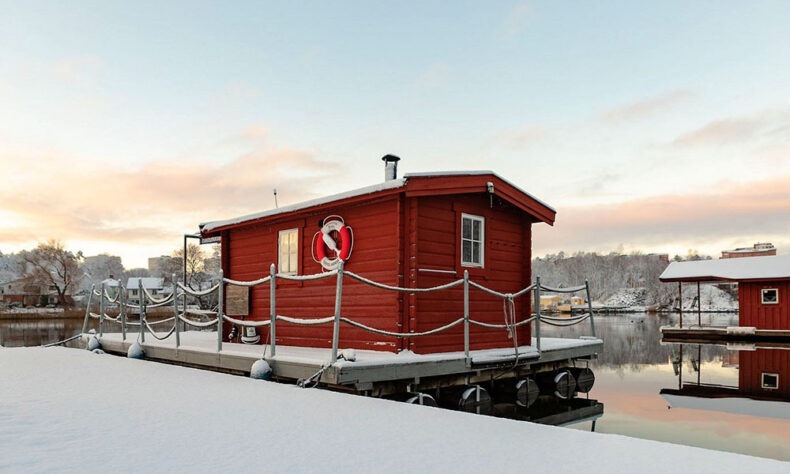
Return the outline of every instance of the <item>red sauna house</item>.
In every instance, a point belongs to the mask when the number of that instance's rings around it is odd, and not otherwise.
[[[696,283],[704,282],[715,283],[737,283],[739,296],[739,325],[765,332],[772,331],[786,335],[790,334],[790,268],[790,255],[739,258],[735,259],[706,260],[671,263],[660,276],[661,282]]]
[[[199,226],[202,238],[221,238],[222,269],[226,278],[249,281],[266,277],[273,262],[279,273],[302,275],[315,274],[335,267],[340,257],[346,270],[387,285],[420,288],[441,285],[463,277],[464,271],[469,270],[470,279],[497,291],[513,293],[531,284],[531,233],[533,223],[554,224],[555,210],[491,171],[408,174],[399,179],[395,177],[394,163],[388,163],[388,179],[382,183],[323,198],[233,219],[204,223]],[[393,332],[419,332],[443,326],[463,314],[463,291],[461,286],[439,292],[415,294],[387,291],[347,278],[343,284],[342,315],[370,327]],[[345,325],[340,332],[339,347],[397,352],[407,349],[419,354],[463,350],[463,329],[460,325],[435,335],[407,339],[378,335]],[[334,314],[335,278],[310,281],[287,281],[277,278],[276,314],[301,318],[320,318]],[[262,321],[270,317],[268,285],[250,288],[228,286],[225,312],[231,316]],[[276,345],[326,348],[332,346],[332,325],[306,326],[277,322]],[[475,289],[470,289],[470,314],[479,321],[501,324],[503,320],[503,300]],[[470,331],[471,350],[514,347],[506,330],[474,327]],[[516,321],[528,317],[530,292],[515,300]],[[531,340],[529,324],[517,328],[518,345],[529,345]],[[261,343],[267,343],[268,332],[261,334]],[[231,330],[226,323],[224,338]]]

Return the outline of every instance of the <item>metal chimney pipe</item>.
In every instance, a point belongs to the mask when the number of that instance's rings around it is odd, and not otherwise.
[[[401,160],[398,156],[388,154],[381,158],[385,163],[385,181],[397,179],[397,162]]]

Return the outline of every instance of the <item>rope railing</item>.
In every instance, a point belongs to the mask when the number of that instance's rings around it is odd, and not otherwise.
[[[507,331],[516,351],[516,365],[519,360],[517,333],[515,329],[534,322],[538,354],[540,353],[540,322],[559,327],[571,326],[590,319],[593,337],[595,333],[589,285],[564,288],[555,288],[541,284],[539,276],[536,282],[514,293],[509,293],[497,291],[469,279],[468,271],[464,271],[464,278],[433,287],[413,288],[385,284],[345,270],[342,262],[337,270],[308,275],[295,275],[275,273],[275,265],[270,265],[270,274],[257,280],[244,281],[225,278],[221,269],[219,282],[206,290],[195,290],[177,281],[173,293],[161,298],[155,298],[143,285],[139,284],[140,304],[129,303],[126,299],[124,288],[119,285],[119,292],[112,299],[102,283],[100,292],[91,287],[83,328],[84,333],[89,318],[100,319],[100,336],[102,335],[101,324],[105,320],[123,324],[125,340],[127,326],[139,327],[141,343],[147,331],[157,340],[164,340],[175,334],[177,348],[180,343],[178,323],[200,328],[217,327],[217,351],[221,352],[223,342],[222,321],[243,327],[269,327],[271,356],[275,355],[275,322],[280,322],[303,326],[333,324],[332,357],[330,364],[336,362],[339,339],[339,327],[341,323],[378,335],[405,339],[435,335],[464,324],[464,350],[468,367],[471,367],[469,326]],[[464,310],[463,316],[444,325],[428,330],[417,332],[390,331],[372,327],[341,314],[342,280],[345,275],[366,285],[385,290],[411,294],[436,292],[463,286]],[[334,315],[320,318],[301,318],[277,314],[275,300],[276,280],[305,281],[325,279],[331,277],[337,277]],[[234,318],[224,312],[224,284],[253,288],[267,282],[270,286],[270,320],[248,320]],[[562,318],[541,314],[540,297],[541,290],[559,293],[587,292],[588,313]],[[469,288],[473,288],[501,299],[503,304],[504,324],[493,323],[472,319],[470,315]],[[186,295],[197,297],[208,295],[218,291],[218,311],[177,310],[179,297],[183,297],[186,306]],[[520,321],[516,320],[515,299],[534,291],[534,300],[537,311]],[[167,305],[172,303],[174,316],[156,321],[148,321],[146,317],[147,310]],[[118,316],[112,317],[104,312],[105,303],[119,303],[120,311]],[[126,312],[128,308],[139,310],[140,322],[126,321]],[[100,298],[100,313],[90,311],[91,299],[94,295]],[[189,314],[204,316],[208,314],[217,315],[209,321],[198,321],[185,317]],[[152,326],[173,322],[173,326],[165,333],[157,333]]]

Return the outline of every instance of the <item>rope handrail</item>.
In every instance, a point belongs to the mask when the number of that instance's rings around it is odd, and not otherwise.
[[[227,278],[223,278],[223,282],[229,284],[237,286],[253,287],[270,281],[271,277],[270,275],[260,279],[251,281],[245,281],[235,280]]]
[[[535,284],[532,284],[522,289],[515,293],[504,293],[493,290],[471,280],[470,279],[469,285],[482,291],[504,299],[512,298],[516,298],[521,296],[535,288]]]
[[[590,313],[586,313],[584,317],[580,319],[570,321],[566,323],[563,323],[552,320],[548,320],[542,321],[546,324],[557,327],[563,327],[572,326],[580,323],[590,317]]]
[[[168,338],[174,333],[175,329],[175,325],[163,336],[161,337],[157,335],[157,334],[147,321],[145,321],[145,325],[150,333],[153,337],[159,340],[164,340]]]
[[[204,296],[209,294],[215,291],[219,288],[219,283],[218,283],[210,288],[205,290],[195,290],[191,288],[186,286],[183,283],[179,282],[177,284],[178,288],[182,289],[184,293],[194,296]]]
[[[207,322],[203,322],[191,320],[183,316],[183,314],[180,314],[178,319],[185,323],[195,327],[199,327],[203,328],[213,326],[217,324],[218,320],[217,317]]]
[[[151,302],[155,304],[159,304],[169,302],[172,297],[173,297],[173,293],[167,295],[163,298],[155,298],[149,291],[145,286],[142,286],[142,290],[145,295]]]
[[[401,338],[420,337],[435,334],[451,328],[460,324],[464,321],[464,318],[462,317],[443,326],[430,330],[421,332],[409,333],[404,333],[387,331],[371,327],[341,316],[340,321],[350,325],[376,334]]]
[[[517,327],[530,323],[536,319],[536,315],[531,317],[523,320],[513,324],[497,324],[487,323],[480,321],[469,319],[470,324],[476,325],[482,327],[494,329],[505,329]]]
[[[146,325],[151,325],[160,324],[168,322],[173,321],[175,320],[175,316],[173,316],[168,318],[151,322],[149,322],[146,318],[145,321]]]
[[[344,274],[359,281],[378,288],[394,291],[409,293],[427,293],[452,288],[461,285],[464,281],[462,278],[449,283],[432,287],[422,288],[407,288],[383,284],[354,273],[350,271],[345,271]]]
[[[327,272],[305,275],[292,275],[280,273],[276,273],[276,278],[281,279],[295,281],[303,281],[318,280],[337,275],[337,270],[333,270]]]
[[[586,285],[576,286],[578,287],[559,288],[549,287],[541,284],[541,289],[557,293],[572,293],[586,290]]]
[[[116,294],[114,298],[111,298],[108,293],[106,289],[104,291],[104,297],[107,302],[112,303],[117,303],[119,300],[120,295],[120,291]]]
[[[311,325],[318,325],[330,323],[334,321],[334,316],[332,316],[321,318],[300,318],[290,317],[282,315],[276,315],[276,319],[288,322],[293,324],[304,325],[308,326]]]
[[[222,315],[223,319],[234,324],[246,327],[259,327],[268,326],[272,322],[269,320],[252,320],[246,321],[233,318],[224,314]]]
[[[79,333],[69,338],[63,340],[50,343],[42,345],[41,347],[48,348],[46,347],[51,347],[67,343],[78,338],[82,337],[83,333]]]
[[[543,315],[541,315],[541,321],[554,321],[561,322],[576,321],[580,321],[585,319],[590,316],[590,313],[584,313],[582,314],[565,318],[561,317],[554,317]]]

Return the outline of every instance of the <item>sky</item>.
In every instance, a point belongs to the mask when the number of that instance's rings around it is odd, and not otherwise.
[[[281,205],[368,185],[383,180],[381,157],[389,152],[401,156],[400,172],[491,169],[558,209],[556,226],[536,225],[532,254],[584,251],[640,251],[684,254],[690,249],[716,256],[721,250],[768,240],[790,254],[790,5],[786,1],[734,2],[259,2],[22,2],[0,1],[0,249],[6,254],[54,237],[89,255],[106,252],[122,256],[126,267],[145,266],[147,257],[171,253],[199,223],[273,208],[275,187]]]

